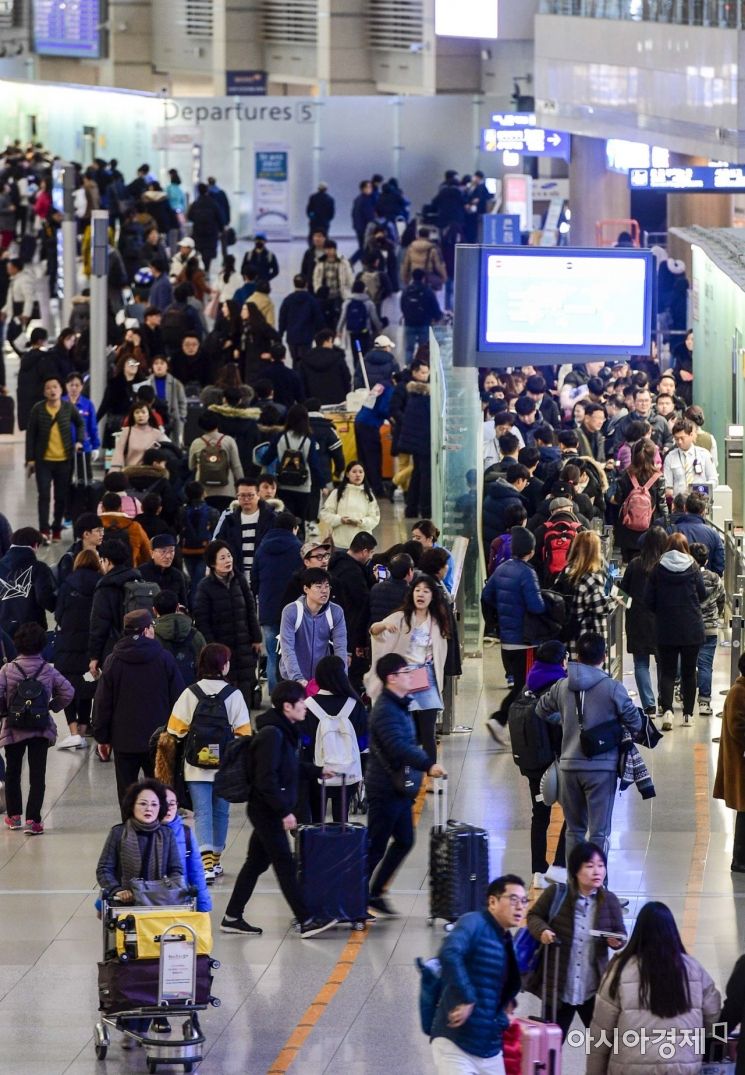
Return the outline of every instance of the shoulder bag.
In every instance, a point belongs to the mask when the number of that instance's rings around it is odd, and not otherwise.
[[[589,729],[585,728],[583,720],[583,709],[581,693],[573,690],[580,733],[580,747],[587,758],[592,758],[618,747],[621,741],[623,730],[621,723],[617,718],[613,718]]]

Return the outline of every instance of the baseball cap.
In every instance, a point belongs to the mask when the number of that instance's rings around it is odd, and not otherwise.
[[[321,549],[330,551],[331,547],[331,544],[327,542],[309,541],[303,544],[301,548],[301,555],[302,559],[306,559],[314,550]]]
[[[177,245],[180,247],[187,247],[193,249],[195,246],[195,242],[193,238],[187,236],[180,239]]]
[[[377,347],[395,347],[394,343],[388,336],[384,334],[379,334],[375,339],[373,344]]]
[[[151,548],[155,550],[155,549],[175,547],[177,543],[177,539],[173,535],[167,534],[156,534],[151,540]]]
[[[126,614],[123,621],[125,631],[132,633],[139,633],[152,626],[154,621],[151,613],[146,609],[136,609]]]

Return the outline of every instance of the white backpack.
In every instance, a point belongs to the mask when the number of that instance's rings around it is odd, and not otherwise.
[[[339,786],[342,782],[341,776],[345,776],[347,784],[358,783],[362,778],[361,758],[356,734],[349,718],[357,701],[350,697],[336,716],[327,714],[316,696],[306,699],[306,705],[309,711],[317,717],[319,724],[316,735],[314,760],[316,765],[335,773],[334,777],[327,779],[327,785]]]

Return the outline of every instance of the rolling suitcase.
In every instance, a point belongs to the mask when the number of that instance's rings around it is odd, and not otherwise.
[[[432,926],[437,918],[453,924],[465,912],[484,909],[486,903],[486,892],[489,882],[488,834],[486,830],[448,819],[447,777],[444,777],[436,791],[434,825],[431,831],[429,864],[430,880],[430,916],[427,923]]]
[[[82,513],[95,513],[103,492],[103,486],[93,482],[91,478],[91,468],[88,453],[75,451],[73,461],[73,475],[69,497],[69,517],[73,524]]]
[[[520,1037],[521,1075],[560,1075],[562,1058],[562,1029],[555,1023],[558,997],[559,945],[558,941],[551,945],[543,945],[544,951],[543,956],[544,964],[541,1017],[517,1018],[512,1021],[519,1029]],[[547,1004],[549,949],[554,949],[552,1021],[548,1020]]]
[[[321,801],[324,820],[319,824],[301,826],[298,831],[296,851],[299,885],[310,916],[325,920],[336,918],[341,922],[353,923],[355,929],[363,929],[367,918],[368,879],[367,870],[368,835],[366,826],[358,823],[326,823],[326,785],[322,784]],[[346,807],[346,785],[342,783],[342,804]]]
[[[187,410],[183,433],[183,444],[185,449],[188,449],[194,439],[202,434],[198,424],[199,418],[205,409],[202,404],[200,398],[187,398]]]
[[[160,960],[155,958],[138,960],[110,960],[98,963],[98,978],[99,1010],[109,1014],[158,1005],[160,971]],[[208,955],[196,955],[195,1005],[205,1005],[210,1004],[214,962]]]
[[[0,396],[0,434],[13,434],[15,429],[15,402],[12,396],[8,395]]]

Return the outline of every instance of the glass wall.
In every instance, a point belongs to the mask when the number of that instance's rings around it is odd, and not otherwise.
[[[454,368],[452,361],[452,332],[450,328],[437,326],[430,334],[431,381],[432,517],[441,532],[441,541],[451,548],[456,537],[465,536],[469,542],[462,575],[463,605],[463,642],[468,653],[478,652],[481,645],[480,595],[484,582],[483,561],[478,521],[481,517],[482,475],[482,421],[476,368]]]
[[[745,0],[541,0],[540,14],[548,14],[622,20],[647,21],[683,25],[740,29],[745,28]]]

